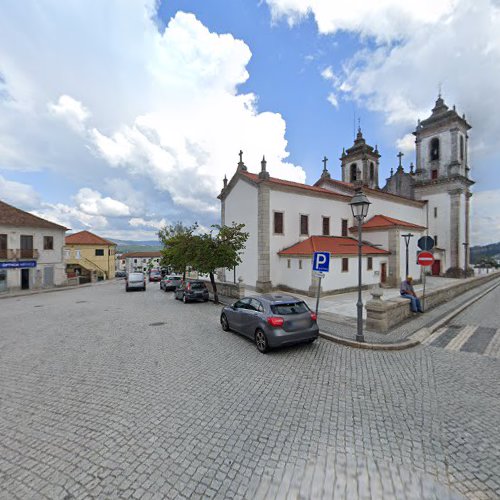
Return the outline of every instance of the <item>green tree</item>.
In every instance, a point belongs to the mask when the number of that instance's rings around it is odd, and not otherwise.
[[[232,226],[228,226],[212,225],[213,230],[209,233],[199,235],[194,238],[193,245],[195,256],[193,263],[193,267],[200,273],[209,273],[214,295],[214,302],[219,303],[217,290],[214,275],[218,268],[226,268],[231,270],[241,262],[240,252],[245,248],[245,244],[248,238],[249,234],[243,231],[244,224],[237,224],[233,222]]]
[[[175,273],[182,273],[185,281],[186,273],[186,267],[193,264],[196,254],[196,237],[194,234],[198,227],[197,222],[191,226],[184,226],[182,222],[177,222],[176,224],[170,225],[165,227],[158,232],[158,236],[163,246],[161,264],[164,267],[171,267]]]

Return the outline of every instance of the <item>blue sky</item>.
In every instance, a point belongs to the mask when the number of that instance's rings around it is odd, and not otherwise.
[[[152,239],[160,226],[180,220],[208,227],[219,220],[218,194],[224,174],[233,175],[240,147],[250,170],[257,171],[263,153],[273,176],[312,183],[320,176],[323,155],[328,156],[331,175],[340,178],[339,157],[343,147],[350,147],[358,118],[366,140],[381,151],[381,188],[402,149],[406,169],[414,158],[413,132],[417,119],[429,116],[441,84],[446,102],[465,114],[472,125],[470,161],[474,181],[472,242],[481,244],[500,240],[500,215],[491,211],[500,200],[499,152],[496,145],[500,130],[500,89],[496,83],[500,69],[500,12],[496,0],[400,0],[333,2],[329,0],[164,0],[157,4],[154,0],[94,0],[60,3],[47,0],[28,0],[22,4],[10,1],[0,4],[0,199],[63,224],[75,230],[88,229],[109,238]]]

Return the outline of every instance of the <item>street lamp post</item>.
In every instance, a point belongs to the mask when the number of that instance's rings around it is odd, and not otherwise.
[[[407,233],[409,234],[405,234],[401,235],[404,239],[406,247],[406,269],[405,280],[409,275],[409,246],[410,240],[414,235],[411,233]]]
[[[350,204],[353,216],[357,220],[358,226],[358,290],[357,313],[357,329],[356,340],[359,342],[364,342],[363,329],[363,307],[361,289],[362,291],[362,221],[366,218],[370,203],[361,188],[357,188],[355,194],[349,204]]]

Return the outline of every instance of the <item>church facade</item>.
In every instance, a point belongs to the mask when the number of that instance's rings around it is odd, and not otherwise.
[[[225,179],[220,195],[222,224],[244,223],[249,238],[236,273],[249,286],[263,292],[275,289],[287,290],[313,295],[319,283],[312,272],[312,256],[315,251],[329,252],[331,256],[330,271],[322,281],[322,293],[330,293],[357,288],[357,228],[349,203],[356,190],[361,188],[371,203],[368,215],[363,224],[363,244],[362,251],[363,285],[397,286],[406,274],[406,247],[404,235],[409,234],[409,274],[420,280],[421,268],[416,264],[417,242],[423,234],[435,238],[433,274],[460,277],[468,267],[471,186],[474,182],[469,178],[468,149],[468,131],[471,127],[455,108],[449,110],[440,95],[429,118],[419,121],[415,131],[416,165],[405,171],[399,154],[399,166],[393,171],[383,187],[379,187],[379,171],[380,155],[377,148],[368,145],[360,129],[352,146],[343,152],[340,158],[342,180],[333,179],[328,170],[326,157],[321,176],[315,184],[308,185],[270,177],[263,157],[259,173],[251,173],[243,162],[241,151],[237,170],[229,182]]]

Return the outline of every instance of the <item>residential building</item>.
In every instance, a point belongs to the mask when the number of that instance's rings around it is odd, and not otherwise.
[[[469,203],[473,182],[469,177],[467,132],[471,126],[454,110],[449,110],[440,95],[429,118],[418,123],[414,134],[416,138],[416,168],[412,165],[405,173],[400,152],[396,173],[393,168],[384,188],[379,187],[379,148],[368,145],[360,129],[352,146],[342,152],[340,170],[341,180],[334,180],[327,168],[326,156],[320,178],[312,186],[270,177],[263,158],[260,173],[251,173],[243,162],[242,151],[236,172],[229,182],[225,179],[219,198],[221,202],[221,220],[223,224],[244,223],[249,236],[237,273],[249,287],[264,291],[280,288],[305,293],[314,293],[318,281],[312,272],[312,256],[315,251],[329,252],[332,259],[330,273],[323,279],[322,288],[325,293],[351,289],[357,286],[357,223],[353,217],[349,203],[357,189],[362,188],[371,203],[368,216],[363,225],[362,269],[364,285],[398,286],[406,271],[406,245],[402,234],[412,234],[409,245],[409,273],[419,280],[422,268],[416,264],[417,242],[422,235],[430,235],[436,240],[434,251],[435,262],[430,270],[433,275],[461,276],[469,261],[468,253],[470,224]]]
[[[64,285],[66,277],[63,259],[63,250],[64,238],[67,228],[44,219],[19,209],[4,202],[0,201],[0,292],[22,289],[36,289]]]
[[[105,239],[88,231],[84,230],[65,237],[64,259],[68,276],[80,276],[80,282],[111,279],[115,278],[115,263],[116,243]]]
[[[151,269],[161,269],[160,263],[162,256],[161,252],[157,251],[141,251],[122,254],[120,259],[121,261],[119,267],[128,273],[138,271],[147,272]]]

